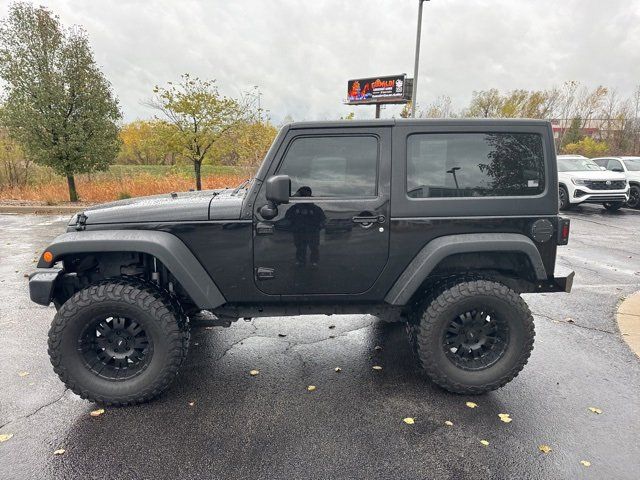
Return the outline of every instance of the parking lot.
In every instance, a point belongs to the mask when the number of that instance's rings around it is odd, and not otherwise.
[[[598,206],[582,206],[564,214],[573,220],[569,246],[560,248],[558,265],[576,270],[573,294],[525,295],[535,317],[537,336],[533,355],[521,375],[502,389],[477,398],[448,394],[425,380],[417,369],[401,325],[384,324],[369,316],[322,316],[241,320],[227,329],[197,330],[193,335],[189,356],[179,378],[165,395],[150,404],[109,410],[97,417],[88,414],[98,407],[66,391],[51,369],[46,350],[47,330],[55,311],[29,302],[25,274],[34,267],[33,261],[50,239],[63,231],[67,217],[0,215],[0,433],[13,436],[0,444],[0,468],[2,479],[83,478],[135,479],[158,478],[359,478],[603,478],[634,479],[640,470],[640,361],[627,347],[616,326],[615,311],[622,298],[640,289],[640,210],[609,212]],[[513,421],[504,424],[497,414],[509,413]],[[538,449],[541,444],[552,448],[546,455]],[[416,419],[412,426],[402,422],[406,416]],[[249,376],[251,369],[259,370],[259,376]]]

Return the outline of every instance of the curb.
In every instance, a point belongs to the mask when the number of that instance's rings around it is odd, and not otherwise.
[[[0,214],[73,214],[83,210],[87,205],[83,205],[71,206],[72,205],[52,206],[44,205],[40,206],[22,205],[0,205]]]
[[[640,291],[633,294],[623,301],[618,308],[616,318],[621,333],[624,340],[635,354],[640,358]]]

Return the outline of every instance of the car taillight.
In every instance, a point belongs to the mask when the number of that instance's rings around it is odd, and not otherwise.
[[[570,229],[570,219],[560,217],[558,220],[558,234],[557,245],[567,245],[569,237]]]

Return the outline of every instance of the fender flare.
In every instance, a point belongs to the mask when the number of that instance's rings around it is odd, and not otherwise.
[[[493,252],[520,252],[525,254],[530,260],[538,280],[547,280],[547,274],[539,252],[532,240],[524,235],[520,234],[508,234],[484,233],[482,234],[463,234],[442,236],[430,241],[416,256],[405,269],[396,281],[385,297],[386,302],[393,305],[406,305],[422,283],[443,259],[449,256],[462,253]]]
[[[189,249],[177,236],[161,231],[125,230],[69,232],[56,237],[46,250],[53,254],[52,262],[46,262],[41,255],[37,268],[51,268],[60,257],[70,254],[85,253],[124,252],[136,252],[149,254],[163,263],[198,307],[202,309],[210,309],[218,307],[224,304],[226,300],[211,277]]]

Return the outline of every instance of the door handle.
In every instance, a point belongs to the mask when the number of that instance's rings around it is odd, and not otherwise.
[[[353,223],[362,224],[372,224],[377,222],[380,223],[384,223],[386,219],[384,215],[378,215],[374,216],[356,216],[352,217],[352,219]]]

